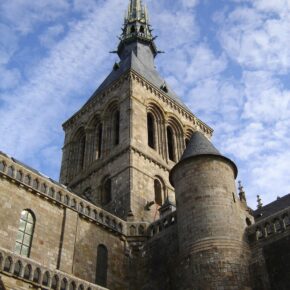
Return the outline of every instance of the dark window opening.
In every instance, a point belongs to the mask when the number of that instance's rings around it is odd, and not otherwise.
[[[105,287],[107,286],[107,277],[108,259],[108,252],[107,248],[103,245],[99,245],[97,251],[97,258],[96,277],[96,284]]]
[[[162,205],[163,201],[162,186],[161,182],[157,179],[155,179],[154,182],[154,187],[155,199],[155,203],[160,206]]]
[[[131,33],[135,33],[136,29],[135,30],[135,26],[131,26],[131,31],[130,29]]]
[[[97,157],[98,159],[101,158],[102,148],[102,143],[103,127],[101,123],[98,128],[98,153]]]
[[[104,181],[102,191],[102,204],[105,205],[109,203],[110,201],[111,203],[111,191],[112,183],[110,178],[108,178]]]
[[[189,144],[189,140],[190,141],[187,137],[185,140],[186,148]]]
[[[80,159],[79,158],[80,169],[83,169],[85,156],[85,152],[86,138],[87,137],[83,136],[80,141],[80,147],[79,151],[80,150],[79,157]]]
[[[153,118],[152,114],[148,113],[147,116],[147,122],[148,138],[148,144],[151,148],[155,149],[155,136],[154,136],[155,131],[154,116]]]
[[[174,144],[174,137],[172,129],[169,127],[167,127],[167,138],[168,152],[168,156],[171,161],[175,161]]]
[[[144,33],[145,31],[144,30],[144,26],[141,26],[140,29],[140,33]]]
[[[120,127],[120,112],[118,111],[116,111],[114,115],[114,134],[115,132],[114,137],[114,145],[118,145],[119,143]]]

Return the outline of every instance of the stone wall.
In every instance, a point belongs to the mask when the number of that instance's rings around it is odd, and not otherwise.
[[[30,256],[31,261],[39,264],[50,271],[61,271],[89,282],[95,283],[97,270],[96,266],[98,245],[104,245],[108,250],[108,265],[107,286],[111,289],[121,290],[127,288],[125,276],[127,272],[124,237],[127,233],[126,224],[121,220],[98,208],[68,191],[63,187],[40,175],[28,170],[2,155],[0,162],[5,162],[5,170],[0,172],[0,202],[2,206],[0,213],[0,230],[1,236],[0,247],[13,253],[18,229],[21,210],[28,209],[35,215],[35,225]],[[23,179],[29,173],[31,177],[31,184],[34,184],[33,180],[38,180],[38,188],[33,187],[14,177],[21,170]],[[52,185],[54,189],[54,196],[49,195]],[[7,175],[13,166],[13,176]],[[45,182],[46,193],[41,191]]]

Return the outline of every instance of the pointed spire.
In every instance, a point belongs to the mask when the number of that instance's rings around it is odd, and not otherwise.
[[[257,194],[257,204],[258,202],[257,208],[260,209],[264,206],[263,205],[262,201],[259,194],[258,196]]]
[[[143,5],[141,0],[130,0],[127,13],[125,14],[124,25],[122,29],[122,34],[120,38],[120,43],[118,47],[118,54],[121,59],[126,45],[127,47],[133,43],[141,43],[145,45],[150,47],[154,59],[154,57],[159,53],[153,40],[156,39],[152,35],[149,23],[149,19],[147,9],[145,5]],[[131,45],[130,50],[133,49]]]

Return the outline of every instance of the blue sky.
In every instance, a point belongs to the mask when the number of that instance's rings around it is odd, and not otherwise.
[[[250,205],[254,208],[256,204],[256,195],[261,194],[264,204],[290,192],[289,166],[290,161],[290,0],[152,0],[143,1],[148,6],[158,48],[167,52],[156,59],[157,68],[192,111],[215,130],[213,141],[220,151],[234,160],[239,168],[239,177],[243,182]],[[1,119],[0,134],[0,150],[28,164],[54,179],[58,179],[61,157],[61,149],[64,137],[61,124],[83,104],[110,71],[117,57],[107,52],[116,48],[128,0],[1,0],[0,5],[0,112]]]

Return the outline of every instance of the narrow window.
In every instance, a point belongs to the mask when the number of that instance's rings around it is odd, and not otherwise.
[[[111,191],[112,183],[110,178],[106,178],[104,182],[102,188],[102,204],[104,205],[108,204],[111,200],[112,196],[111,195]]]
[[[19,261],[15,264],[14,271],[14,275],[19,276],[21,272],[22,268],[23,267],[21,262]]]
[[[97,157],[98,159],[101,158],[102,148],[102,143],[103,127],[101,123],[98,128],[98,148]]]
[[[5,168],[6,167],[4,162],[2,162],[4,161],[0,162],[0,171],[4,172]]]
[[[167,138],[168,152],[168,156],[171,161],[175,161],[174,146],[174,135],[172,130],[171,127],[168,126],[167,129]]]
[[[131,33],[135,33],[136,29],[135,30],[135,26],[131,26]]]
[[[119,141],[120,129],[120,112],[118,111],[116,111],[114,115],[114,145],[118,145],[120,140]]]
[[[33,282],[39,283],[40,281],[41,272],[39,268],[38,268],[34,271]]]
[[[26,265],[24,272],[24,279],[30,280],[31,276],[31,274],[32,270],[31,265]]]
[[[155,125],[154,118],[151,113],[148,113],[147,116],[147,123],[148,139],[148,144],[151,148],[155,149]]]
[[[67,290],[67,280],[64,278],[61,283],[61,285],[60,289],[63,290]]]
[[[24,256],[29,257],[30,253],[33,235],[33,233],[35,225],[35,219],[31,212],[27,211],[28,210],[23,210],[21,214],[19,228],[17,234],[16,240],[15,251],[16,253]]]
[[[49,272],[45,272],[44,277],[43,275],[43,280],[42,284],[45,286],[48,286],[50,281],[50,276]]]
[[[107,277],[108,259],[108,252],[107,248],[103,245],[99,245],[97,251],[97,258],[96,277],[96,284],[105,287],[107,286]]]
[[[4,271],[7,272],[11,272],[12,266],[12,259],[11,257],[7,257],[4,264]]]
[[[141,26],[140,29],[140,33],[144,33],[144,26]]]
[[[83,135],[80,141],[79,156],[79,164],[80,170],[82,170],[84,166],[85,153],[86,137],[84,136]]]
[[[8,169],[7,174],[8,176],[13,177],[14,175],[14,169],[11,165]]]
[[[57,275],[55,275],[52,279],[51,288],[55,290],[59,289],[58,288],[59,283],[59,279]]]
[[[154,187],[155,199],[155,203],[160,206],[161,206],[163,202],[161,201],[163,201],[162,186],[161,182],[157,179],[155,179],[154,182]]]

